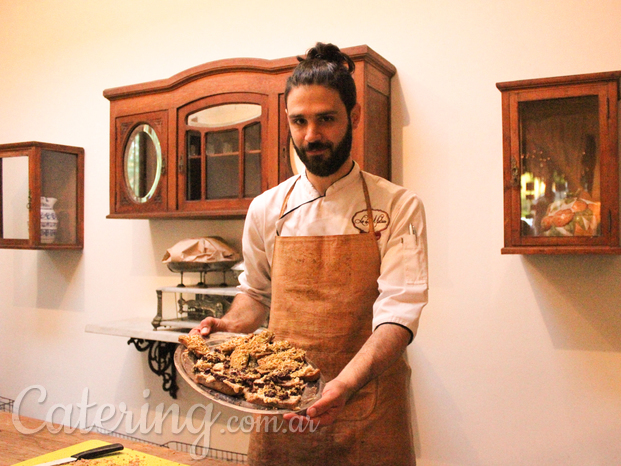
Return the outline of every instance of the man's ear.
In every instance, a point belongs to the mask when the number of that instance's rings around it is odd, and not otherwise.
[[[359,103],[356,103],[354,107],[352,109],[350,113],[350,117],[353,130],[357,128],[360,122],[361,114],[361,107]]]

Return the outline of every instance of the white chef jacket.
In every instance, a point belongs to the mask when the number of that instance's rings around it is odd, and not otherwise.
[[[319,236],[352,234],[368,231],[367,212],[358,163],[354,165],[351,171],[328,188],[323,196],[314,188],[304,173],[295,176],[256,197],[250,205],[244,226],[243,243],[243,253],[245,270],[239,277],[239,290],[269,307],[271,302],[271,268],[274,249],[275,236]],[[374,304],[372,325],[374,329],[385,323],[398,324],[408,329],[414,338],[421,312],[428,300],[427,244],[424,208],[421,200],[412,192],[375,175],[363,172],[368,188],[381,258],[381,268],[378,280],[379,296]],[[292,185],[299,178],[288,200],[286,210],[281,218],[280,213],[284,200]]]

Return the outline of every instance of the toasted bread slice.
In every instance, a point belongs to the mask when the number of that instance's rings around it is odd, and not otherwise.
[[[215,390],[221,393],[232,396],[239,396],[243,395],[244,391],[243,385],[238,384],[231,382],[227,380],[220,380],[216,379],[213,375],[204,373],[196,373],[196,382],[204,386]]]
[[[306,382],[313,382],[319,379],[320,375],[320,370],[311,366],[307,364],[300,369],[291,373],[291,377],[298,377]]]
[[[263,393],[246,393],[245,396],[247,402],[263,406],[268,407],[293,410],[297,409],[301,398],[299,395],[291,396],[285,399],[281,399],[277,397],[272,397],[268,396]]]
[[[218,345],[218,347],[222,353],[229,355],[239,346],[244,344],[248,342],[252,336],[252,334],[246,335],[233,338],[222,343]]]
[[[179,340],[186,348],[199,357],[207,354],[212,350],[206,343],[205,339],[200,335],[179,335]]]

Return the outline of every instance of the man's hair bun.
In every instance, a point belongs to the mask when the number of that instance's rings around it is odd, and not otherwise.
[[[339,47],[331,43],[327,44],[319,42],[313,48],[309,49],[306,56],[306,60],[323,60],[329,62],[331,62],[344,67],[351,73],[355,70],[355,65],[352,59],[347,55],[340,51]],[[303,61],[303,58],[298,57],[298,61]]]
[[[343,52],[335,45],[318,42],[314,47],[307,51],[306,57],[296,57],[300,61],[287,81],[284,95],[286,104],[290,92],[293,88],[306,85],[321,85],[337,90],[349,114],[356,104],[357,94],[353,75],[355,68],[355,63],[347,54]]]

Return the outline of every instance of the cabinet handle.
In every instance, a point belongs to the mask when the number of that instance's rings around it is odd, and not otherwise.
[[[606,108],[607,118],[609,121],[610,117],[610,100],[608,97],[606,100]]]
[[[520,185],[519,167],[517,162],[514,157],[510,157],[511,163],[511,186],[514,187],[519,187]]]
[[[185,155],[184,154],[180,154],[178,165],[178,170],[179,174],[183,174],[184,170],[184,159]]]

